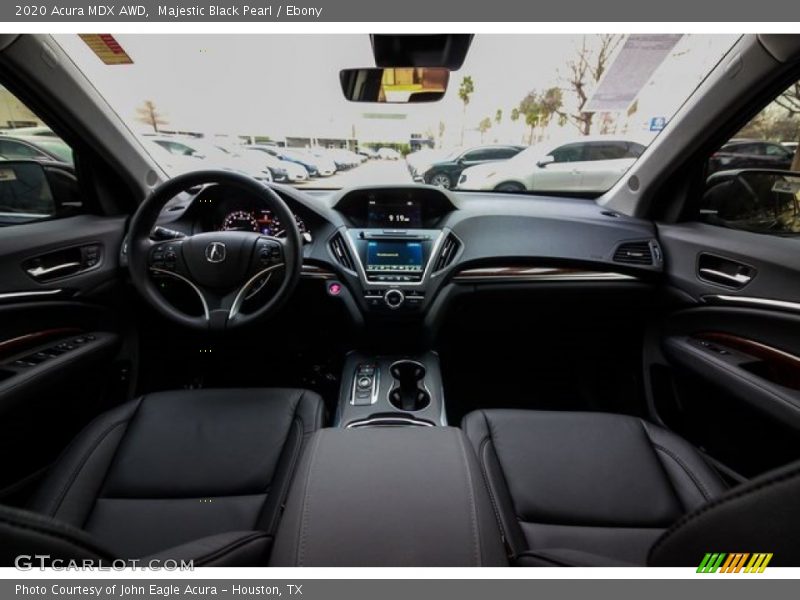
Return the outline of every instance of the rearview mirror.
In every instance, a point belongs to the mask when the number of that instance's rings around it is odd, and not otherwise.
[[[55,201],[44,168],[39,163],[32,161],[8,161],[0,160],[0,225],[6,225],[25,222],[50,217],[55,213],[56,209]]]
[[[348,100],[356,102],[389,103],[418,103],[439,101],[444,95],[449,81],[449,70],[444,68],[417,67],[407,68],[371,68],[345,69],[340,72],[340,81],[344,95]]]
[[[555,158],[551,155],[547,155],[541,159],[536,163],[538,167],[543,168],[550,164],[554,163],[555,162]]]

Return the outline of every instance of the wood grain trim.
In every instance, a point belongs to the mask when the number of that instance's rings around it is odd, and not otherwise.
[[[800,391],[800,357],[757,341],[732,334],[721,332],[704,332],[693,336],[698,339],[714,343],[746,354],[762,362],[764,368],[756,373],[773,382]]]
[[[453,281],[460,282],[539,281],[632,281],[637,279],[636,277],[616,272],[604,271],[598,271],[576,268],[548,267],[509,266],[503,267],[471,268],[462,270],[453,277]]]
[[[324,279],[326,280],[335,278],[335,274],[331,271],[315,265],[304,264],[302,267],[301,276],[305,278],[314,279]]]
[[[50,339],[70,336],[81,333],[82,330],[77,328],[65,327],[63,328],[56,328],[33,332],[12,338],[0,341],[0,358],[2,358],[25,351],[25,350],[41,344]]]

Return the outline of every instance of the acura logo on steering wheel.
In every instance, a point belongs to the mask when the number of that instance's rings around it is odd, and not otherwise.
[[[226,247],[224,243],[215,241],[208,244],[205,250],[206,259],[211,263],[220,263],[224,261],[226,257]]]

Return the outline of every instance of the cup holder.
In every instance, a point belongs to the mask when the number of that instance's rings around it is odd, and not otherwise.
[[[389,393],[389,401],[397,409],[410,412],[422,410],[429,405],[431,400],[430,395],[424,385],[426,370],[424,366],[418,362],[407,360],[402,360],[391,365],[390,373],[394,379],[393,386]]]

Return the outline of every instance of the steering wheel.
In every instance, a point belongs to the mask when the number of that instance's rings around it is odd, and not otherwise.
[[[129,229],[128,257],[130,274],[134,285],[144,298],[159,312],[173,321],[192,328],[216,332],[247,325],[276,311],[292,293],[299,279],[302,266],[302,243],[293,213],[275,191],[250,177],[230,171],[207,170],[188,173],[173,178],[156,188],[140,206],[132,218]],[[285,227],[285,238],[278,238],[254,232],[236,231],[209,232],[160,241],[151,240],[151,233],[159,215],[166,203],[179,193],[195,187],[209,184],[225,185],[236,188],[256,199],[275,214]],[[153,276],[176,278],[189,285],[198,295],[203,306],[203,316],[193,316],[175,307],[159,292]],[[246,313],[242,312],[242,304],[249,298],[258,303],[254,309]],[[280,282],[274,292],[267,294],[266,283],[280,277]]]

